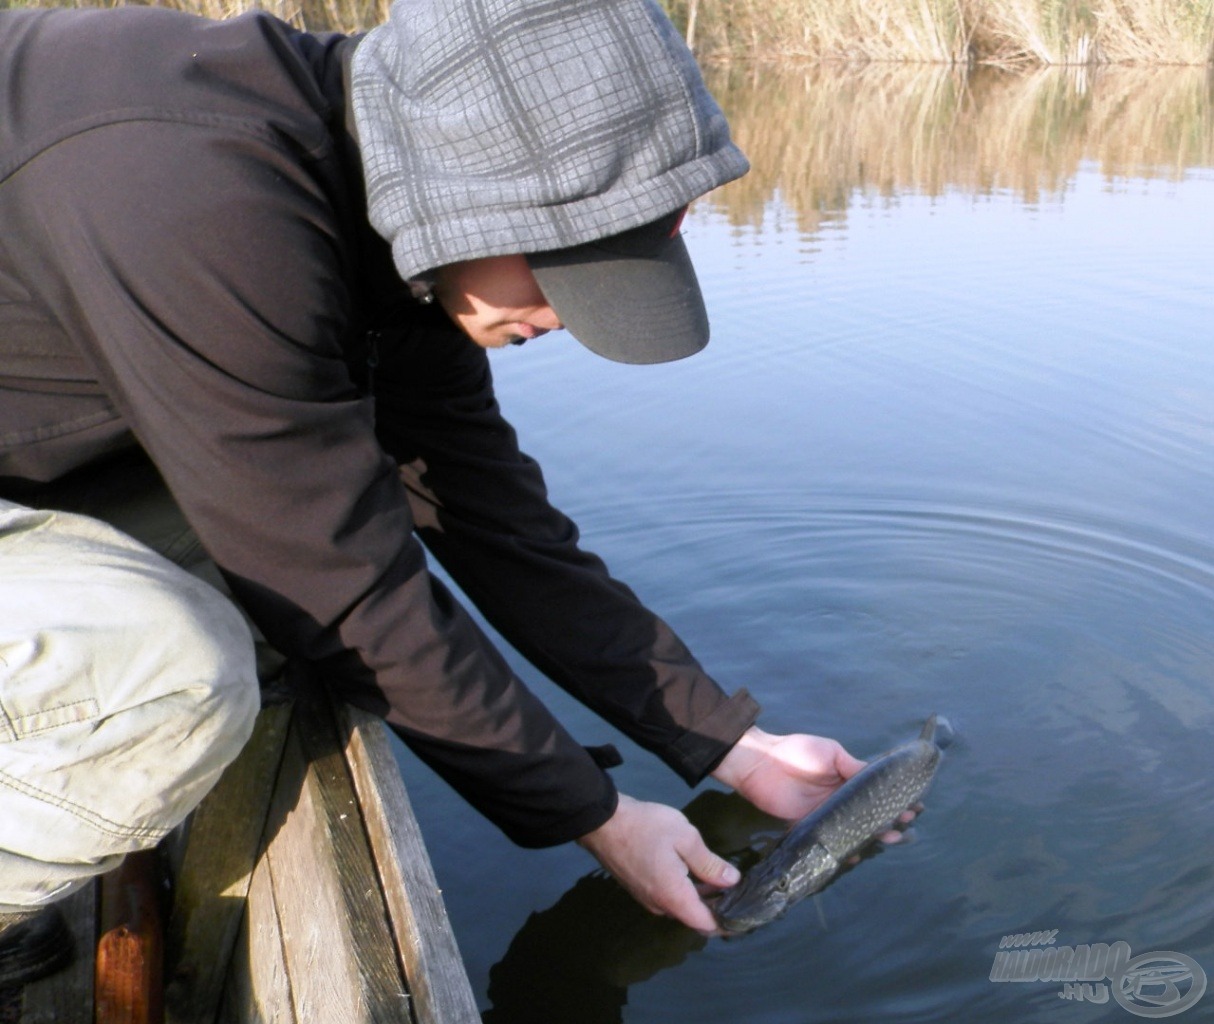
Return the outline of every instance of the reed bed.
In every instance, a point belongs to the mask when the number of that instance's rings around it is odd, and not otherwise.
[[[364,31],[386,20],[391,0],[0,0],[0,9],[7,7],[59,7],[102,8],[132,5],[163,7],[181,10],[216,19],[232,17],[254,9],[264,10],[299,28],[311,31],[332,31],[353,32]]]
[[[887,62],[1012,66],[1144,63],[1198,65],[1214,62],[1214,0],[660,0],[703,62],[746,61]],[[211,17],[228,17],[254,7],[265,9],[303,29],[357,31],[369,28],[385,20],[391,0],[134,0],[193,11]],[[122,0],[0,0],[0,8],[55,3],[61,6],[113,6]]]
[[[1214,57],[1214,0],[664,0],[668,11],[702,60],[799,60],[858,62],[907,61],[926,63],[1016,65],[1082,65],[1112,63],[1208,64]]]
[[[869,64],[855,68],[814,65],[792,68],[757,64],[709,67],[708,83],[728,113],[734,136],[753,162],[750,174],[702,200],[740,226],[761,224],[778,207],[783,217],[793,210],[802,233],[814,234],[830,221],[842,219],[854,203],[879,203],[907,193],[935,196],[958,192],[977,197],[1003,191],[1032,204],[1063,194],[1081,167],[1095,167],[1109,179],[1182,178],[1192,167],[1214,167],[1214,101],[1206,68],[1057,68],[1015,72],[998,69]]]

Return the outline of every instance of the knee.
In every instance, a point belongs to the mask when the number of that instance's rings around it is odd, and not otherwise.
[[[0,532],[7,573],[0,580],[0,644],[4,649],[4,699],[0,709],[8,718],[13,738],[87,716],[101,720],[127,712],[129,722],[156,721],[155,708],[164,707],[183,721],[203,720],[202,731],[238,749],[250,730],[259,703],[253,640],[248,626],[235,606],[214,588],[108,526],[79,516],[17,509],[7,516],[8,533]]]
[[[226,762],[235,757],[250,735],[260,704],[255,649],[249,626],[233,604],[208,585],[183,572],[155,597],[156,612],[147,625],[148,640],[147,657],[167,670],[163,685],[192,708],[185,717],[193,723],[191,733],[205,732],[215,759]]]
[[[230,601],[207,584],[165,563],[139,581],[129,601],[142,609],[137,631],[123,640],[127,658],[109,662],[109,684],[101,701],[101,718],[89,736],[90,751],[100,779],[108,772],[127,798],[124,825],[154,834],[175,826],[212,788],[225,768],[236,758],[251,735],[260,704],[253,639],[244,618]]]
[[[27,893],[45,892],[99,870],[114,857],[158,840],[192,810],[242,749],[252,731],[260,701],[251,631],[236,607],[212,587],[112,531],[68,516],[59,522],[44,516],[21,533],[10,531],[0,583],[0,863],[0,903],[23,902],[5,894],[6,873],[26,880],[8,888]],[[38,876],[27,878],[11,865],[24,864]]]
[[[248,740],[260,704],[251,633],[236,608],[216,591],[167,564],[148,562],[138,572],[92,574],[92,586],[75,590],[67,622],[51,629],[44,625],[10,641],[0,679],[8,679],[0,712],[7,715],[9,734],[0,749],[0,903],[21,903],[12,893],[43,893],[101,870],[117,856],[157,842],[200,802]]]

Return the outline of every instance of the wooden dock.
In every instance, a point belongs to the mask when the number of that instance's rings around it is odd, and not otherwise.
[[[128,858],[125,867],[74,895],[66,906],[77,941],[77,963],[54,978],[26,987],[21,995],[20,1024],[462,1024],[479,1024],[480,1018],[433,871],[381,720],[315,693],[262,709],[253,738],[181,832],[155,853]]]

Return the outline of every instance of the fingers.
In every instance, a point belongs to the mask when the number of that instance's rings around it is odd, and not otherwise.
[[[710,934],[717,930],[715,918],[696,890],[696,879],[717,889],[729,887],[738,881],[739,873],[735,867],[709,850],[697,829],[678,811],[664,805],[639,802],[622,795],[616,813],[604,826],[580,840],[636,899],[651,912],[670,916],[701,933]]]
[[[686,926],[704,934],[711,934],[717,930],[717,923],[711,911],[697,892],[690,878],[684,875],[681,881],[674,883],[665,890],[661,905],[657,908],[658,912],[674,918]]]
[[[899,815],[895,823],[895,827],[879,836],[880,841],[886,844],[895,844],[907,840],[907,829],[924,807],[923,803],[916,803]]]
[[[693,877],[718,889],[731,887],[740,880],[740,872],[734,865],[709,850],[699,833],[693,829],[693,835],[677,849],[687,869]]]
[[[838,744],[835,759],[835,768],[841,778],[845,781],[860,771],[868,763],[849,753],[843,746]]]
[[[817,807],[844,782],[862,769],[866,763],[853,756],[835,739],[805,734],[773,735],[752,727],[738,742],[713,774],[761,810],[776,817],[792,820],[799,819]]]
[[[662,886],[659,910],[704,935],[718,931],[718,925],[711,911],[704,902],[695,884],[696,880],[714,889],[728,888],[739,881],[740,873],[736,867],[714,853],[707,847],[698,831],[689,822],[672,847],[678,863],[671,865],[666,885]]]

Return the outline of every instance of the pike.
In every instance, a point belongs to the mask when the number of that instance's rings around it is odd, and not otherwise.
[[[937,715],[930,716],[918,738],[901,745],[874,759],[833,793],[822,805],[795,824],[770,852],[749,871],[738,884],[721,895],[712,908],[719,924],[726,933],[737,934],[748,932],[779,917],[794,903],[824,888],[840,870],[845,861],[894,825],[901,813],[915,805],[928,788],[941,758],[941,746],[936,742]],[[946,721],[940,720],[942,744],[951,734]]]

